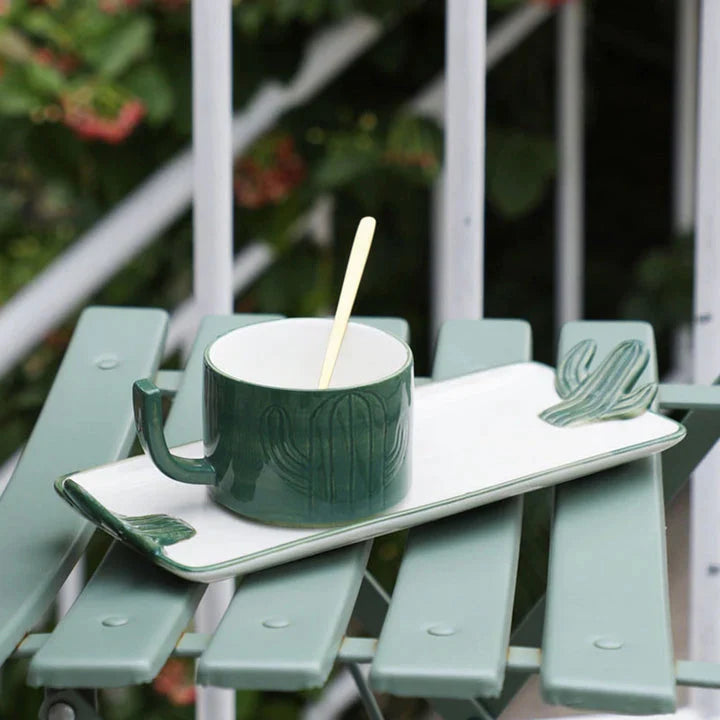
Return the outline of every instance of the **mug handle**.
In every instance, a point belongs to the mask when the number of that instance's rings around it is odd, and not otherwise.
[[[136,428],[140,442],[159,470],[174,480],[192,484],[215,484],[215,469],[206,458],[197,459],[180,457],[172,454],[168,448],[163,429],[162,406],[162,392],[150,379],[140,379],[133,384],[133,402]]]

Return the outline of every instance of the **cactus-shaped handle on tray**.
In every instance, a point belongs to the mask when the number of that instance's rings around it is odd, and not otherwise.
[[[631,418],[640,415],[649,408],[657,392],[657,383],[649,383],[633,390],[649,359],[649,352],[641,341],[631,340],[623,342],[616,346],[597,368],[591,372],[589,367],[597,348],[594,340],[584,340],[573,347],[559,363],[556,374],[555,387],[563,401],[541,412],[540,418],[556,426],[564,427],[606,420]]]

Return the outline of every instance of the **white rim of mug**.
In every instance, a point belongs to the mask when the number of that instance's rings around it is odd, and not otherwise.
[[[371,332],[387,336],[403,347],[406,353],[406,358],[402,365],[396,370],[370,382],[323,389],[315,388],[291,388],[254,382],[233,376],[221,369],[210,360],[210,352],[215,344],[229,335],[241,332],[250,328],[256,328],[260,325],[271,325],[278,323],[292,321],[316,321],[332,323],[332,318],[308,317],[300,318],[283,318],[264,322],[254,323],[230,330],[217,337],[206,348],[203,355],[205,364],[214,372],[232,381],[253,387],[305,394],[318,392],[322,393],[343,392],[350,390],[364,388],[371,388],[388,380],[402,374],[413,365],[413,357],[411,348],[405,341],[392,334],[373,326],[350,321],[348,327],[355,326]]]

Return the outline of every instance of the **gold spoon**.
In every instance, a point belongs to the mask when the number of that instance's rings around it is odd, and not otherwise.
[[[346,332],[348,323],[367,259],[375,230],[376,222],[373,217],[365,217],[359,222],[347,266],[322,368],[318,388],[325,389],[329,386],[342,343]]]

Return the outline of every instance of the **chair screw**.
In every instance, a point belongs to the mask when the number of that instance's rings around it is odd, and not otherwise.
[[[47,716],[48,720],[76,720],[76,714],[74,708],[66,702],[58,702],[49,707]]]
[[[441,637],[454,635],[458,631],[453,626],[442,624],[438,624],[427,629],[427,633],[433,636]]]
[[[128,623],[128,619],[124,617],[118,616],[109,616],[102,620],[102,625],[108,627],[119,627],[124,625]]]
[[[282,618],[269,618],[261,622],[263,626],[270,629],[281,629],[287,627],[290,623],[288,619]]]
[[[97,367],[102,370],[109,370],[113,369],[119,365],[120,361],[119,357],[116,354],[108,353],[97,357],[94,362]]]

